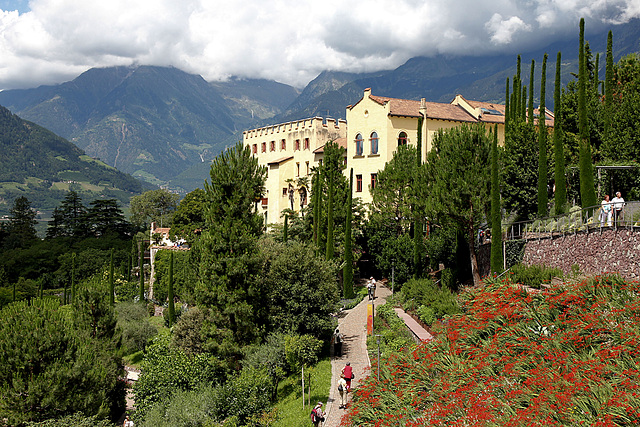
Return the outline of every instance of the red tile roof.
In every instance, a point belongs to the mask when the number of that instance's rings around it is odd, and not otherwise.
[[[267,163],[269,165],[275,164],[279,164],[285,161],[289,160],[293,158],[293,156],[286,156]]]
[[[447,103],[426,102],[426,118],[430,119],[447,120],[467,122],[478,122],[475,118],[460,106]],[[421,101],[392,98],[370,95],[369,98],[381,105],[389,104],[390,115],[394,116],[415,117],[419,117]]]
[[[342,148],[346,150],[347,148],[347,142],[346,138],[342,137],[334,140],[335,144],[336,143]],[[312,152],[314,153],[324,153],[324,146],[327,144],[323,144],[323,145],[317,148]]]

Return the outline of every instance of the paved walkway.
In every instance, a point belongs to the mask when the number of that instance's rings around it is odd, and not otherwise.
[[[355,377],[352,381],[352,388],[356,388],[361,380],[367,376],[370,365],[366,344],[367,334],[367,306],[369,301],[366,296],[357,306],[352,309],[341,312],[338,319],[338,328],[345,338],[343,345],[341,357],[332,357],[332,381],[328,399],[325,410],[327,414],[323,427],[338,427],[345,410],[339,409],[339,393],[337,389],[337,383],[342,369],[348,361],[351,364]],[[383,305],[392,292],[386,287],[378,284],[374,301],[374,306]],[[349,393],[348,402],[352,398]]]

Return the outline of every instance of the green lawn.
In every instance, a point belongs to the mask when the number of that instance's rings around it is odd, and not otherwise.
[[[316,402],[321,401],[326,405],[331,384],[331,363],[329,358],[325,358],[312,368],[311,387],[311,407],[307,406],[308,398],[305,392],[305,409],[302,408],[301,381],[300,374],[293,375],[280,382],[278,389],[278,394],[279,400],[276,406],[278,416],[277,421],[272,425],[275,427],[286,427],[307,425],[311,425],[310,418],[310,412]]]

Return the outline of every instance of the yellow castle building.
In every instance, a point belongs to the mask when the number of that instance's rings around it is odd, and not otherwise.
[[[442,103],[400,99],[374,95],[368,87],[357,103],[346,108],[346,121],[325,119],[318,117],[249,130],[243,133],[243,143],[251,149],[261,165],[267,166],[266,194],[261,204],[266,223],[283,223],[282,210],[288,208],[299,213],[309,201],[307,195],[310,189],[312,168],[321,164],[324,144],[333,139],[346,149],[346,166],[345,173],[348,177],[350,167],[354,170],[354,197],[360,197],[365,204],[372,201],[370,188],[376,185],[377,175],[392,158],[395,151],[399,145],[416,145],[418,118],[423,116],[423,134],[422,156],[424,162],[427,152],[431,149],[434,136],[440,129],[446,130],[463,124],[484,123],[488,127],[497,124],[499,144],[504,144],[505,105],[467,100],[458,94],[451,103]],[[552,126],[553,115],[547,111]]]
[[[310,191],[312,168],[322,163],[324,153],[323,148],[328,141],[335,141],[345,147],[347,129],[345,120],[324,119],[319,116],[250,130],[243,132],[243,144],[251,149],[252,154],[257,157],[260,165],[267,167],[266,192],[259,205],[266,223],[283,223],[282,210],[287,209],[300,213],[309,202],[308,195]]]

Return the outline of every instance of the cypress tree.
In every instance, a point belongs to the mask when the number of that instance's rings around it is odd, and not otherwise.
[[[611,109],[613,97],[613,65],[612,42],[612,32],[609,31],[607,40],[606,65],[604,87],[604,140],[607,141],[610,133],[611,119],[612,110]]]
[[[539,133],[538,137],[539,145],[538,185],[538,217],[544,217],[548,215],[548,197],[547,186],[548,178],[547,149],[546,107],[545,99],[546,93],[546,68],[548,55],[545,53],[543,58],[541,82],[540,102],[539,127]]]
[[[534,123],[534,77],[535,61],[532,59],[531,63],[530,76],[529,100],[528,105],[528,121],[532,126]]]
[[[520,121],[525,123],[526,119],[526,97],[527,87],[523,85],[522,90],[521,104]]]
[[[319,173],[317,169],[312,178],[312,191],[313,213],[312,236],[312,240],[314,245],[318,246],[318,233],[319,211],[319,182],[318,184],[319,177]]]
[[[555,160],[555,175],[554,179],[555,185],[555,214],[558,215],[565,213],[566,197],[565,159],[564,155],[562,125],[561,92],[561,52],[557,52],[557,56],[555,81],[554,100],[554,131],[553,136]]]
[[[66,305],[68,300],[68,298],[67,293],[68,295],[67,289],[68,285],[66,281],[64,282],[63,295],[63,305]],[[15,300],[15,284],[14,286],[14,302]]]
[[[288,240],[288,219],[289,215],[287,214],[286,213],[284,218],[283,235],[283,241],[286,243]]]
[[[174,292],[174,280],[173,276],[174,270],[174,253],[172,250],[170,253],[169,275],[168,294],[168,299],[169,321],[169,326],[173,325],[175,321],[175,315]]]
[[[510,82],[508,77],[506,80],[505,108],[505,135],[507,132],[508,127],[509,129],[510,123]]]
[[[419,278],[422,276],[424,252],[424,237],[422,232],[423,224],[422,215],[418,211],[415,200],[413,204],[414,214],[414,278]],[[416,161],[417,165],[416,172],[422,164],[421,159],[422,137],[423,118],[421,114],[418,118],[417,139],[417,145],[416,143],[417,152]]]
[[[581,203],[583,208],[591,207],[596,205],[596,199],[591,154],[588,123],[587,116],[586,97],[587,75],[586,64],[584,34],[584,18],[580,19],[579,52],[578,100],[578,109],[579,147],[579,163]],[[592,213],[590,209],[589,215]]]
[[[12,302],[16,302],[16,282],[14,282],[13,285],[12,298]],[[66,297],[66,282],[65,284],[65,299]]]
[[[110,256],[109,281],[109,301],[111,306],[114,306],[115,303],[114,298],[114,262],[113,255],[114,251],[111,247]]]
[[[139,256],[139,274],[140,272],[139,281],[139,301],[140,303],[144,302],[144,292],[145,288],[144,281],[144,241],[141,239],[139,249],[140,249]]]
[[[501,221],[500,191],[498,171],[499,167],[498,162],[498,128],[496,124],[493,134],[493,141],[491,149],[491,193],[490,197],[491,203],[491,254],[490,263],[492,272],[497,273],[502,272],[504,263],[503,262],[502,234]]]
[[[349,299],[354,298],[353,281],[353,261],[352,238],[352,204],[353,182],[353,167],[350,171],[349,190],[347,198],[347,209],[345,223],[345,239],[344,248],[345,254],[344,258],[345,264],[343,268],[343,292],[344,298]]]
[[[328,196],[327,219],[327,227],[326,250],[326,259],[329,260],[333,259],[334,255],[334,191],[335,193],[333,174],[331,174],[327,177],[329,178],[328,189]]]

